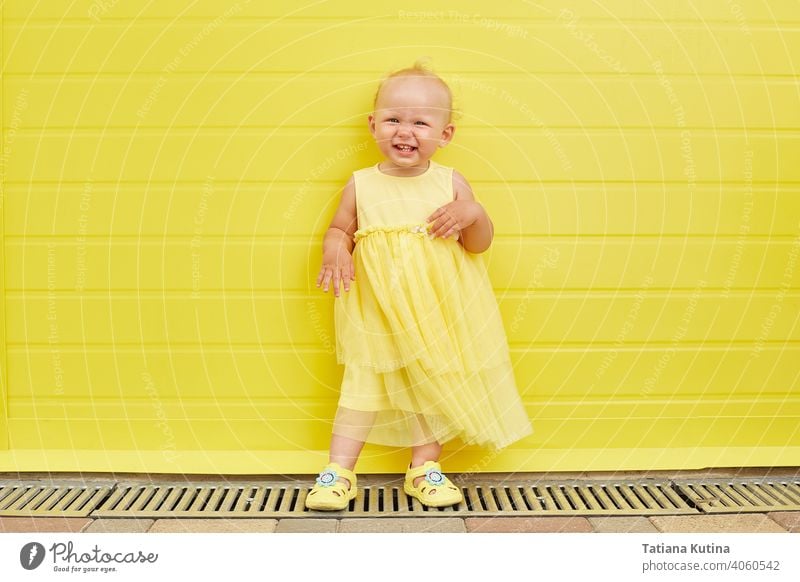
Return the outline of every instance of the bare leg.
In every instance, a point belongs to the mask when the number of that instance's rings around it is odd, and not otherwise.
[[[433,442],[418,446],[412,447],[412,453],[411,468],[423,465],[426,460],[438,461],[442,449],[442,445],[435,441]],[[424,477],[423,475],[413,480],[416,487]]]
[[[364,441],[359,441],[343,436],[333,434],[331,438],[330,453],[329,457],[330,462],[334,462],[347,469],[353,470],[364,444]],[[349,486],[350,484],[347,479],[339,478]]]
[[[376,416],[376,412],[357,411],[340,407],[337,411],[335,426],[335,430],[331,437],[329,459],[342,467],[353,471],[368,434],[374,422]],[[346,478],[338,478],[349,487],[350,483]]]

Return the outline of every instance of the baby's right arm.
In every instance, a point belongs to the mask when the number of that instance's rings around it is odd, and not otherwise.
[[[339,298],[340,292],[339,287],[341,278],[345,291],[349,291],[351,280],[355,280],[355,275],[352,258],[352,253],[354,246],[354,233],[358,229],[354,181],[352,176],[343,189],[340,203],[323,240],[323,251],[322,266],[316,282],[316,287],[323,285],[323,291],[327,292],[331,279],[333,279],[334,295]]]

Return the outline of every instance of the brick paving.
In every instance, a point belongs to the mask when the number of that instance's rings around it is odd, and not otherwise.
[[[384,518],[345,518],[340,521],[339,533],[466,533],[465,520],[460,518],[429,518],[425,517],[415,518],[397,518],[388,517]]]
[[[766,514],[750,513],[740,514],[706,515],[653,516],[648,519],[662,532],[695,533],[735,532],[740,533],[778,533],[787,531],[775,521],[769,518]]]
[[[119,519],[2,517],[0,521],[0,533],[57,532],[124,533],[569,533],[800,533],[800,512],[776,512],[768,514],[651,516],[599,517],[567,516],[561,517],[395,518],[391,517],[369,518],[357,518],[213,519]]]
[[[793,533],[800,533],[800,511],[791,512],[785,511],[787,512],[773,512],[766,514],[768,516],[786,530]]]
[[[590,517],[587,519],[592,526],[594,532],[599,533],[656,533],[659,531],[652,522],[645,516],[622,516],[618,517],[614,516]]]
[[[75,518],[57,517],[0,517],[0,532],[5,533],[48,532],[79,532],[83,531],[92,523],[93,519],[82,517]]]
[[[157,519],[147,531],[149,533],[272,533],[276,531],[278,520],[272,519],[257,519],[191,518]]]
[[[144,533],[151,529],[155,520],[151,519],[124,518],[116,519],[100,518],[102,519],[96,519],[84,529],[81,531],[91,533]]]
[[[546,517],[469,517],[464,519],[468,532],[489,533],[573,533],[584,532],[588,533],[593,531],[592,526],[586,517],[578,516],[550,516]]]
[[[278,533],[336,533],[338,526],[339,520],[331,518],[327,519],[309,518],[289,518],[285,519],[280,519],[275,532]]]

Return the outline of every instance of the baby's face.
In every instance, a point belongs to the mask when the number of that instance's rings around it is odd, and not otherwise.
[[[447,93],[439,82],[432,78],[407,76],[401,76],[388,79],[381,88],[373,115],[369,115],[369,127],[381,152],[396,174],[414,174],[427,167],[428,161],[439,148],[449,143],[455,128],[450,122],[450,103]]]

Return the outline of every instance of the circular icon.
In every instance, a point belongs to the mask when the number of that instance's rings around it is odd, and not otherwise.
[[[444,476],[441,472],[434,470],[429,470],[426,475],[426,480],[433,485],[440,485],[444,483]]]
[[[321,486],[332,486],[336,481],[338,477],[334,471],[325,471],[319,474],[317,481]]]
[[[43,545],[37,542],[29,542],[23,546],[20,552],[20,562],[23,568],[27,570],[32,570],[38,567],[44,559],[45,555],[45,549]]]

